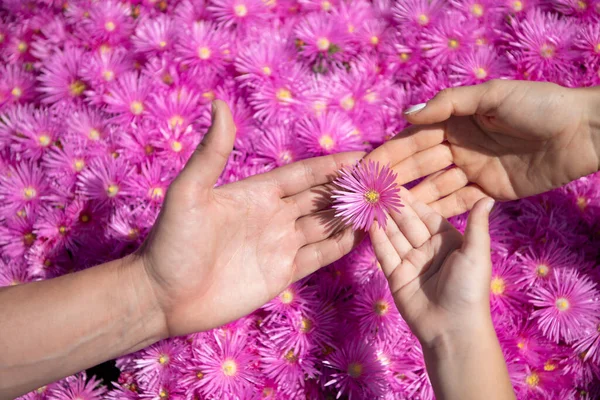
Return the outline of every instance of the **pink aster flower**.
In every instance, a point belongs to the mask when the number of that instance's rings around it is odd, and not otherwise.
[[[114,159],[113,157],[107,156],[107,157],[93,160],[89,163],[89,167],[79,174],[77,185],[82,195],[89,199],[96,201],[102,204],[108,202],[112,204],[121,200],[125,194],[125,187],[124,183],[131,172],[131,168],[120,158]]]
[[[36,96],[34,89],[35,81],[33,75],[20,66],[16,65],[2,65],[0,68],[0,107],[20,103],[25,103],[33,100]]]
[[[156,55],[173,49],[175,44],[178,40],[178,32],[175,20],[165,15],[162,15],[155,19],[148,19],[139,23],[136,29],[135,34],[131,39],[136,51],[147,56]]]
[[[452,74],[449,77],[460,86],[479,84],[491,79],[503,78],[508,66],[507,60],[497,54],[495,50],[486,47],[476,49],[474,52],[462,55],[451,65]]]
[[[504,4],[500,4],[505,12],[512,15],[519,16],[525,15],[528,12],[533,9],[540,6],[541,0],[504,0]]]
[[[61,380],[59,385],[53,387],[50,391],[50,398],[58,400],[99,400],[103,399],[106,392],[106,387],[101,384],[100,380],[93,376],[88,380],[86,374],[87,373],[83,372]]]
[[[255,146],[257,155],[266,162],[278,167],[307,158],[307,152],[293,140],[293,135],[289,126],[281,125],[275,125],[261,134],[259,138],[258,142]]]
[[[586,329],[592,329],[596,325],[587,316],[597,310],[600,295],[595,284],[586,277],[581,275],[574,269],[557,270],[548,285],[533,288],[531,295],[531,303],[537,308],[531,315],[538,323],[541,330],[548,338],[556,342],[563,339],[568,343],[578,339],[584,334]]]
[[[34,231],[37,237],[48,240],[58,247],[65,247],[71,250],[76,249],[73,227],[77,224],[77,219],[71,214],[60,209],[48,209],[41,212],[37,220],[34,225]]]
[[[182,168],[198,145],[202,137],[189,126],[185,129],[178,125],[172,129],[169,127],[160,127],[159,130],[160,135],[157,135],[156,139],[149,143],[157,150],[157,157],[165,161],[168,160],[175,161],[174,167],[178,169]]]
[[[600,23],[597,22],[589,25],[582,26],[577,35],[575,43],[583,62],[589,69],[593,69],[595,74],[597,73],[597,69],[600,64]]]
[[[200,104],[200,94],[185,87],[178,87],[163,93],[151,95],[148,110],[157,120],[159,124],[168,126],[169,129],[179,128],[184,130],[198,119],[202,111]]]
[[[461,11],[467,18],[483,21],[494,21],[501,18],[500,10],[501,10],[496,1],[492,0],[450,0],[451,4],[457,9]]]
[[[125,73],[133,68],[133,61],[128,51],[121,47],[105,51],[100,50],[95,52],[85,64],[81,66],[81,75],[84,80],[91,83],[91,87],[84,92],[93,105],[102,105],[102,97],[107,90],[107,85],[112,82],[118,79]]]
[[[262,307],[263,309],[271,312],[271,318],[276,318],[285,317],[290,311],[307,311],[310,307],[310,299],[314,297],[314,289],[308,287],[298,282],[292,284],[273,299]]]
[[[107,122],[108,116],[95,108],[82,107],[82,108],[74,110],[71,115],[67,120],[66,127],[68,132],[74,136],[83,138],[86,143],[88,151],[92,148],[96,149],[98,148],[105,149],[106,145],[105,141],[108,135]]]
[[[341,72],[330,77],[330,79],[335,86],[331,87],[332,97],[332,107],[354,117],[360,117],[365,114],[371,117],[376,114],[381,105],[387,96],[388,89],[392,84],[366,71],[362,71],[358,68],[352,68],[349,73]]]
[[[40,86],[38,90],[42,93],[42,101],[46,103],[55,103],[61,101],[65,101],[81,99],[88,85],[80,77],[84,54],[82,50],[76,47],[71,46],[53,56],[41,69],[41,75],[39,76]]]
[[[288,38],[284,37],[278,29],[267,30],[264,37],[257,43],[250,43],[240,47],[238,54],[235,60],[235,67],[242,75],[237,79],[244,80],[260,80],[267,79],[278,76],[287,65],[294,55],[294,49],[289,45]]]
[[[176,5],[174,13],[174,19],[179,23],[177,24],[189,28],[196,24],[208,19],[207,2],[206,0],[183,0]]]
[[[31,208],[27,207],[21,210],[19,214],[6,219],[4,223],[0,228],[0,247],[3,254],[12,259],[17,259],[23,257],[27,250],[36,243],[37,237],[35,234],[33,225],[36,219],[35,213],[31,211]]]
[[[526,74],[533,79],[542,80],[559,80],[565,73],[573,68],[572,64],[575,54],[572,49],[574,40],[575,32],[570,20],[559,18],[556,14],[544,13],[536,9],[528,13],[525,19],[514,19],[512,23],[512,30],[510,34],[510,44],[513,48],[512,53],[520,55],[519,59],[523,64]]]
[[[28,273],[35,279],[50,279],[62,275],[67,272],[72,270],[73,264],[67,250],[54,248],[53,243],[46,242],[36,243],[31,247],[26,255]]]
[[[598,15],[596,9],[595,9],[598,5],[595,0],[555,0],[551,3],[555,10],[565,15],[581,19],[582,20],[588,20],[586,21],[597,19]]]
[[[21,262],[21,260],[12,260],[5,262],[0,259],[0,287],[13,286],[29,282],[31,281],[31,276],[29,275],[27,267],[25,263]]]
[[[534,367],[527,365],[522,365],[517,372],[511,376],[515,390],[523,398],[539,399],[552,398],[558,398],[558,390],[566,383],[564,378],[559,371],[553,370],[547,370],[542,367]]]
[[[83,19],[81,26],[80,31],[86,33],[83,35],[93,46],[108,45],[117,45],[127,40],[133,31],[134,26],[134,22],[130,15],[132,9],[127,4],[116,0],[106,0],[108,1],[97,2],[93,4],[89,11],[89,17]]]
[[[587,331],[582,337],[573,344],[574,350],[579,354],[584,354],[584,360],[590,360],[600,366],[600,315],[596,315],[595,319],[597,320],[596,329],[591,329]]]
[[[243,29],[260,23],[266,21],[269,15],[267,6],[263,0],[213,0],[207,9],[212,16],[218,23],[224,27],[229,27],[234,26],[239,29]]]
[[[363,336],[367,337],[372,335],[380,337],[388,337],[397,331],[401,321],[401,317],[397,310],[386,279],[383,274],[379,272],[356,294],[349,308],[348,312],[356,321]]]
[[[248,350],[245,336],[235,332],[222,338],[219,334],[213,334],[214,344],[193,349],[194,355],[198,360],[198,364],[204,376],[199,385],[198,392],[205,396],[230,400],[236,399],[238,393],[243,393],[249,390],[254,379],[254,373],[250,364],[252,357]]]
[[[0,214],[0,218],[5,218],[19,214],[27,207],[33,211],[37,210],[42,203],[43,197],[49,193],[48,183],[45,177],[43,170],[34,164],[25,161],[9,168],[9,174],[0,176],[0,198],[3,204]]]
[[[139,174],[131,175],[127,181],[128,192],[135,198],[144,199],[151,204],[158,206],[163,203],[169,185],[174,178],[176,171],[171,167],[158,162],[147,162],[141,165],[141,170]]]
[[[456,12],[451,12],[444,16],[439,22],[435,24],[425,33],[422,46],[424,57],[431,58],[431,64],[438,65],[454,61],[461,55],[469,53],[474,46],[478,28],[476,21],[471,20],[467,20],[460,14]]]
[[[49,150],[55,144],[58,139],[63,127],[59,120],[46,109],[41,108],[33,111],[31,118],[24,119],[20,125],[19,134],[15,137],[13,148],[20,153],[26,158],[32,160],[37,160]]]
[[[324,386],[333,386],[338,392],[338,398],[342,395],[346,395],[350,398],[376,398],[384,393],[385,385],[385,381],[383,372],[383,368],[377,359],[373,347],[360,338],[347,340],[345,344],[338,350],[329,355],[323,363],[333,370],[328,381]]]
[[[525,285],[519,283],[519,279],[522,275],[522,271],[516,263],[502,260],[493,264],[492,275],[490,287],[490,296],[491,308],[500,315],[505,316],[507,315],[513,318],[518,318],[531,311],[523,306],[528,303],[525,293]]]
[[[185,348],[184,343],[179,339],[174,339],[170,340],[163,340],[156,343],[139,352],[135,359],[135,366],[139,371],[139,376],[144,382],[155,381],[162,381],[170,375],[174,370],[176,360],[184,354]]]
[[[327,13],[336,9],[341,1],[335,0],[299,0],[299,4],[300,3],[303,9],[310,11],[319,11],[322,13]]]
[[[409,24],[421,31],[424,27],[428,27],[435,23],[442,14],[443,5],[444,5],[443,1],[437,0],[430,1],[428,0],[412,0],[408,1],[400,1],[395,3],[394,12],[394,19],[402,24]]]
[[[422,51],[419,40],[415,37],[411,35],[406,35],[397,33],[382,45],[380,54],[384,57],[386,67],[386,71],[398,79],[404,81],[412,81],[415,77],[416,72],[421,64]]]
[[[563,245],[556,241],[551,241],[541,245],[535,246],[529,246],[523,251],[518,253],[518,262],[523,270],[523,274],[519,281],[529,285],[536,284],[540,284],[540,282],[548,282],[557,271],[572,268],[580,264],[580,255],[568,246]]]
[[[190,35],[184,40],[179,43],[175,48],[176,59],[184,65],[191,67],[197,66],[204,69],[220,71],[224,68],[227,62],[227,57],[230,51],[229,48],[228,38],[224,30],[218,28],[213,24],[209,22],[201,22],[193,25]]]
[[[297,25],[295,30],[296,42],[301,54],[311,62],[324,60],[343,61],[347,59],[350,54],[347,46],[348,38],[347,30],[339,24],[338,20],[331,15],[316,13],[309,14]]]
[[[394,211],[399,212],[402,205],[400,199],[400,188],[395,182],[397,175],[387,166],[381,167],[370,159],[368,162],[360,163],[351,169],[342,169],[339,177],[333,182],[338,188],[332,191],[333,207],[336,211],[335,216],[340,218],[347,224],[352,225],[354,229],[367,231],[376,219],[383,229],[386,225],[386,212]]]
[[[127,123],[133,120],[137,120],[147,113],[147,101],[151,91],[152,87],[146,77],[140,76],[135,72],[130,72],[125,74],[115,82],[112,82],[103,98],[104,101],[107,105],[107,112],[114,114],[113,121],[117,123]]]
[[[297,123],[295,128],[298,141],[302,144],[307,152],[314,156],[326,155],[344,151],[361,150],[363,145],[352,121],[345,115],[339,112],[329,112],[317,117],[305,117]]]

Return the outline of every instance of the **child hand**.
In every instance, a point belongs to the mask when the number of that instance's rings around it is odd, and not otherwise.
[[[369,232],[376,255],[386,276],[397,307],[405,320],[424,348],[437,346],[440,341],[447,342],[459,338],[467,341],[484,330],[493,332],[489,306],[489,298],[491,267],[488,217],[494,201],[486,198],[479,201],[471,212],[464,237],[443,217],[403,189],[401,195],[405,205],[401,213],[391,212],[385,232],[375,223]]]

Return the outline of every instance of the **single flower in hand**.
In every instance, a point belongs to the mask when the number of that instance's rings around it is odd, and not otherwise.
[[[400,198],[400,187],[396,182],[397,175],[387,166],[380,167],[379,163],[370,160],[358,164],[351,169],[341,169],[339,178],[334,183],[337,187],[332,193],[333,207],[336,211],[335,217],[339,217],[346,223],[352,225],[354,229],[368,231],[376,218],[381,227],[385,229],[386,221],[385,212],[398,211],[402,206]]]

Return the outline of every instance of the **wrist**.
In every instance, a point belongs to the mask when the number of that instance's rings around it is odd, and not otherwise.
[[[143,344],[139,347],[141,348],[165,338],[169,337],[168,329],[165,316],[156,295],[150,278],[147,273],[142,257],[134,253],[121,259],[120,275],[123,282],[125,282],[128,301],[131,306],[132,317],[134,321],[138,321],[144,333],[142,338]]]

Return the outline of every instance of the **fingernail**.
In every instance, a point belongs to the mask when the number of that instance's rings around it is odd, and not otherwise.
[[[493,209],[495,202],[495,200],[493,199],[489,199],[486,205],[486,208],[488,212],[491,212],[492,208]]]
[[[414,114],[420,111],[426,107],[427,103],[422,103],[418,104],[411,106],[404,111],[404,114],[407,115]]]

